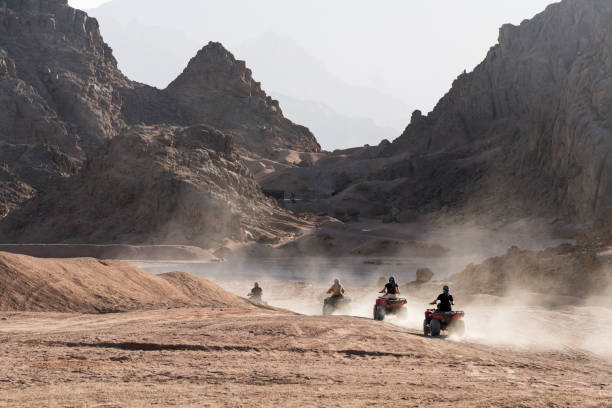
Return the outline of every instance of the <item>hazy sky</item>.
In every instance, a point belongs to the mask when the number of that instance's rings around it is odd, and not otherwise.
[[[69,3],[72,7],[81,9],[88,8],[92,8],[97,7],[104,3],[105,3],[110,0],[69,0]]]
[[[374,105],[370,118],[379,126],[392,127],[398,134],[408,122],[413,109],[429,112],[450,87],[454,79],[464,70],[470,71],[484,59],[489,48],[497,43],[498,28],[505,23],[517,24],[544,10],[553,0],[387,0],[376,2],[369,0],[184,0],[163,1],[158,0],[68,0],[71,5],[81,8],[102,7],[89,13],[100,18],[103,34],[114,50],[122,70],[133,79],[163,88],[181,72],[190,58],[210,40],[220,41],[240,59],[245,59],[264,89],[273,95],[282,94],[326,104],[342,115],[364,118],[363,111],[368,107],[356,99],[354,104],[334,100],[332,93],[327,95],[308,82],[310,71],[279,60],[278,53],[272,53],[266,35],[271,33],[294,44],[296,49],[311,57],[332,76],[348,85],[367,87],[389,96],[388,104],[381,104],[377,113]],[[388,112],[395,99],[398,110]],[[304,94],[312,89],[312,95]]]

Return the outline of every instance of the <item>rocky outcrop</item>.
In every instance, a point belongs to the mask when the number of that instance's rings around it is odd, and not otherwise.
[[[55,242],[187,244],[208,248],[219,246],[225,239],[273,242],[284,236],[294,233],[305,223],[279,209],[274,201],[264,197],[259,187],[239,160],[231,137],[211,127],[199,125],[190,127],[156,126],[137,126],[131,128],[109,142],[88,164],[81,174],[65,182],[58,190],[28,204],[23,210],[15,211],[3,223],[2,230],[6,233],[0,239],[6,242]]]
[[[238,143],[267,157],[272,154],[274,148],[289,148],[300,151],[320,151],[320,146],[307,128],[295,125],[283,116],[278,102],[266,94],[261,88],[261,84],[253,79],[251,70],[247,68],[245,62],[237,59],[219,43],[211,42],[199,52],[189,63],[184,72],[168,86],[167,92],[176,99],[189,122],[204,122],[225,130],[232,130],[238,139]]]
[[[555,248],[551,248],[540,251],[521,250],[518,246],[510,248],[504,255],[487,259],[483,263],[476,265],[469,265],[461,272],[449,278],[453,283],[454,288],[467,293],[501,295],[518,291],[519,293],[532,292],[583,298],[608,295],[612,289],[612,210],[608,210],[589,227],[579,234],[576,244],[563,244]]]
[[[461,272],[448,278],[457,291],[475,294],[487,294],[501,296],[517,293],[535,293],[566,296],[586,299],[592,296],[607,296],[612,288],[612,251],[596,251],[590,246],[565,244],[558,247],[539,251],[522,250],[517,247],[510,248],[504,255],[487,259],[483,263],[476,265],[469,265]]]
[[[277,149],[290,149],[305,152],[319,152],[320,147],[315,138],[307,128],[295,124],[284,117],[278,101],[274,100],[263,91],[260,83],[254,80],[244,61],[236,60],[233,55],[219,43],[211,42],[197,53],[182,73],[164,91],[146,86],[122,90],[125,117],[128,123],[192,125],[202,123],[214,126],[234,136],[237,147],[247,154],[254,154],[267,158],[272,157]]]
[[[10,0],[0,2],[0,107],[0,202],[0,219],[37,193],[42,194],[51,189],[57,181],[75,175],[90,153],[100,146],[104,139],[115,136],[122,126],[117,87],[130,85],[118,70],[110,49],[102,40],[95,19],[89,19],[85,13],[72,9],[62,0],[42,1]]]

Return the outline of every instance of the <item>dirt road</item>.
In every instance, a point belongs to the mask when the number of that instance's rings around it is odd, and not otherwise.
[[[424,337],[414,330],[356,317],[307,317],[288,312],[262,309],[254,312],[226,309],[179,309],[100,315],[26,313],[0,313],[0,392],[0,406],[117,406],[296,406],[417,406],[532,407],[579,406],[612,407],[612,361],[574,350],[540,351]]]

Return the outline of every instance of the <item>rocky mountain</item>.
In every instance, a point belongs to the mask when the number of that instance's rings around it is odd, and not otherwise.
[[[211,42],[201,49],[184,70],[166,89],[162,90],[144,85],[122,90],[124,117],[128,124],[167,124],[190,125],[205,123],[231,133],[235,138],[237,147],[247,154],[254,154],[264,157],[272,156],[275,149],[285,148],[299,151],[316,152],[320,151],[320,147],[315,138],[307,128],[295,124],[283,116],[279,103],[264,92],[260,83],[254,80],[244,61],[238,60],[219,43]]]
[[[313,135],[305,128],[285,119],[276,101],[266,95],[243,61],[237,61],[221,44],[211,43],[203,48],[176,80],[165,91],[131,81],[120,72],[111,50],[102,40],[96,20],[68,6],[66,0],[10,0],[0,3],[0,106],[0,211],[2,240],[13,242],[115,242],[192,243],[206,245],[224,238],[273,240],[293,229],[282,224],[303,222],[279,209],[263,195],[247,169],[241,163],[240,152],[263,157],[280,148],[317,153],[321,149]]]
[[[55,181],[75,175],[86,159],[87,155],[101,145],[104,139],[117,135],[122,123],[118,88],[130,85],[118,70],[110,49],[101,39],[96,21],[88,18],[85,13],[68,7],[65,1],[46,1],[42,2],[9,0],[0,3],[0,118],[0,218],[36,194],[48,191]]]
[[[186,69],[165,89],[177,102],[189,122],[199,122],[203,120],[221,129],[232,130],[240,144],[252,151],[262,152],[265,157],[270,153],[272,148],[277,147],[289,148],[300,151],[320,151],[320,146],[307,128],[295,125],[283,116],[278,101],[274,100],[261,89],[261,84],[254,80],[244,61],[239,61],[219,43],[208,43],[189,63]]]
[[[348,150],[324,157],[311,168],[293,168],[277,174],[265,175],[261,181],[265,186],[293,187],[299,194],[320,197],[311,207],[317,211],[359,211],[368,215],[381,215],[389,219],[411,219],[410,214],[445,211],[507,217],[531,215],[557,217],[569,220],[591,220],[612,205],[612,24],[612,3],[606,0],[564,0],[518,26],[506,25],[500,29],[499,43],[491,48],[485,60],[471,72],[461,74],[448,92],[428,116],[416,111],[404,133],[391,143],[385,142],[376,147]]]
[[[265,198],[246,168],[240,161],[233,144],[233,139],[214,128],[203,125],[188,127],[158,126],[137,126],[126,129],[121,135],[109,141],[87,164],[81,174],[68,180],[40,199],[32,200],[21,210],[14,211],[3,223],[7,241],[34,242],[142,243],[155,244],[167,243],[196,245],[207,248],[220,247],[224,240],[274,242],[281,236],[296,232],[308,223],[291,216],[278,208],[275,201]]]

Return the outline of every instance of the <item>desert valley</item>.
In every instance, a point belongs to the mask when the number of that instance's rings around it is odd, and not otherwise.
[[[612,407],[612,199],[612,2],[608,0],[562,0],[518,25],[505,24],[485,58],[472,72],[462,72],[431,112],[406,112],[406,129],[393,140],[331,151],[324,150],[313,132],[288,118],[246,63],[219,42],[205,42],[179,75],[163,89],[134,81],[122,73],[96,19],[60,0],[1,0],[0,17],[0,407],[249,406]],[[463,326],[453,320],[445,327],[425,312],[448,284]],[[348,307],[330,310],[325,307],[334,278],[343,284]],[[404,302],[397,309],[379,293],[393,275]],[[262,299],[248,295],[256,281],[263,290]]]

